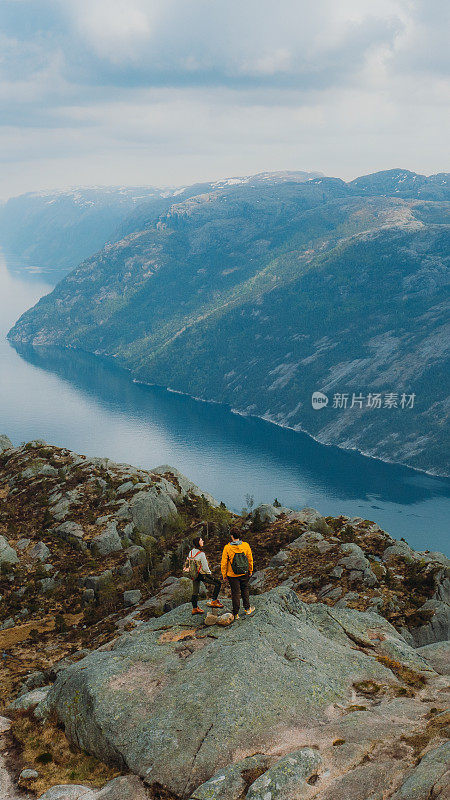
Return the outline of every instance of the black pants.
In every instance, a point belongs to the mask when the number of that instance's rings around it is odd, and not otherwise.
[[[248,573],[242,576],[234,577],[227,576],[230,585],[232,598],[232,610],[234,615],[238,614],[240,606],[240,600],[242,596],[243,608],[247,610],[250,608],[249,591],[249,575]]]
[[[214,586],[213,596],[213,600],[217,599],[220,591],[221,585],[221,581],[217,578],[210,574],[206,574],[201,573],[197,579],[193,581],[193,587],[192,604],[193,608],[197,607],[200,589],[200,584],[201,580],[205,585],[210,585]]]

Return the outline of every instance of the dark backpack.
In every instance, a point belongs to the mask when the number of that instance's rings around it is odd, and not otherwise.
[[[249,572],[249,562],[246,554],[242,552],[238,552],[234,554],[231,564],[232,569],[235,575],[241,575]]]

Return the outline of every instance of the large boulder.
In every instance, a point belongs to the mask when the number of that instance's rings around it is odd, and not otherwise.
[[[117,523],[113,520],[102,533],[94,537],[91,541],[91,550],[95,553],[101,556],[107,556],[122,549],[122,543],[117,528]]]
[[[169,518],[177,512],[177,508],[174,501],[166,490],[157,485],[151,486],[147,489],[136,493],[128,506],[131,516],[132,522],[137,530],[142,534],[152,536],[161,532],[164,521]]]
[[[0,535],[0,565],[5,564],[14,564],[18,563],[19,559],[16,550],[12,548],[7,540],[4,536]]]
[[[324,724],[334,704],[349,703],[356,684],[399,685],[393,673],[373,657],[373,647],[378,646],[381,654],[426,672],[429,667],[387,622],[374,613],[330,609],[322,604],[309,605],[302,603],[294,592],[283,586],[255,598],[256,614],[225,628],[215,627],[213,637],[200,619],[193,620],[186,604],[118,638],[108,650],[97,650],[60,673],[40,713],[55,711],[70,740],[105,761],[128,768],[149,783],[159,783],[187,798],[194,788],[234,761],[260,752],[269,753],[283,741],[296,741],[309,726]]]
[[[419,647],[436,642],[450,640],[450,604],[433,599],[429,599],[420,607],[419,611],[431,614],[429,622],[410,630],[414,643]]]
[[[278,506],[270,504],[261,504],[252,511],[253,518],[258,518],[261,523],[270,523],[274,522],[277,518],[288,510]]]
[[[76,549],[80,549],[82,550],[87,549],[87,544],[83,541],[84,533],[82,526],[78,523],[69,520],[62,523],[53,529],[53,531],[56,535]]]
[[[176,487],[179,491],[181,500],[189,494],[202,497],[211,505],[216,507],[220,504],[210,494],[202,490],[182,473],[169,465],[162,465],[152,469],[152,473],[158,474],[167,477],[170,481],[171,477],[175,478]]]
[[[155,616],[159,616],[165,612],[173,609],[188,602],[192,596],[193,585],[191,579],[183,577],[181,578],[169,577],[163,584],[159,592],[144,603],[141,608],[150,610]],[[205,597],[206,593],[202,583],[201,586],[200,597]]]
[[[441,641],[420,647],[417,651],[432,667],[438,673],[445,675],[450,675],[450,641]]]

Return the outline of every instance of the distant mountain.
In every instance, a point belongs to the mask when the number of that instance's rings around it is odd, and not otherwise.
[[[4,251],[9,269],[13,272],[39,276],[54,284],[86,258],[99,250],[108,242],[115,242],[132,232],[155,223],[160,215],[169,208],[176,198],[180,200],[209,191],[230,186],[263,184],[274,179],[278,181],[304,181],[320,175],[314,172],[285,172],[236,178],[184,187],[161,188],[149,187],[97,187],[25,194],[8,200],[0,209],[0,248]]]
[[[103,247],[106,241],[113,239],[117,226],[140,202],[155,203],[160,199],[160,191],[152,188],[133,188],[107,187],[68,190],[45,193],[30,193],[9,199],[0,209],[0,245],[6,256],[9,268],[18,273],[24,272],[42,276],[54,284],[90,254]]]
[[[398,168],[360,177],[348,184],[360,194],[394,196],[410,199],[437,200],[450,200],[450,175],[444,172],[430,177]]]
[[[449,329],[448,322],[449,202],[440,199],[449,176],[427,179],[428,193],[436,186],[436,199],[400,198],[396,191],[405,173],[412,188],[414,174],[398,170],[361,178],[348,184],[338,179],[321,177],[302,182],[272,176],[266,180],[229,183],[172,203],[165,212],[82,263],[31,310],[24,314],[8,335],[13,342],[65,346],[113,357],[132,372],[134,378],[225,403],[241,412],[258,415],[282,425],[305,430],[322,441],[442,474],[449,474],[445,432],[449,414],[448,367]],[[311,405],[314,391],[325,393],[329,402],[316,410]]]

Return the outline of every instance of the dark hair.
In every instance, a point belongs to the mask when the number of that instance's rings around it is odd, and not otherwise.
[[[197,548],[200,548],[200,539],[203,537],[199,536],[197,536],[193,538],[192,543],[193,541],[193,546]]]
[[[239,528],[235,527],[232,527],[230,530],[230,536],[234,537],[235,539],[239,539],[240,537],[240,532]]]

